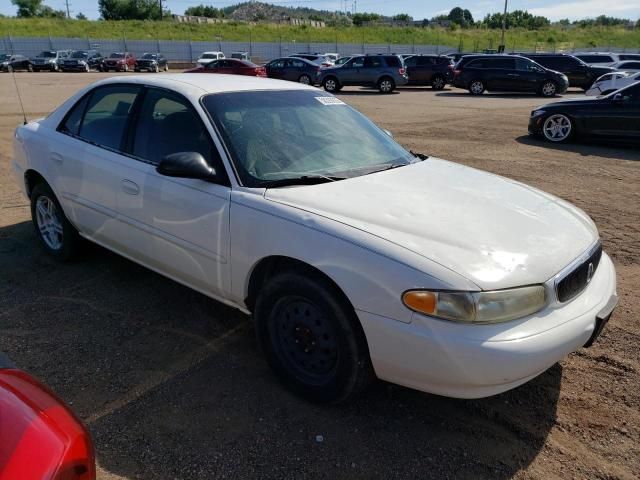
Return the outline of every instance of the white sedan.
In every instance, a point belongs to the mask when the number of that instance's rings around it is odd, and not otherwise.
[[[219,75],[180,74],[157,77],[113,77],[84,88],[47,117],[20,127],[15,132],[13,172],[30,203],[36,232],[45,251],[62,260],[73,256],[81,237],[97,243],[189,287],[253,315],[260,344],[269,363],[286,386],[314,401],[335,402],[350,398],[376,377],[420,390],[453,397],[472,398],[496,394],[521,385],[597,337],[617,303],[614,264],[602,250],[596,226],[584,212],[561,199],[509,179],[447,161],[411,154],[371,121],[335,97],[314,88],[275,80]]]
[[[606,95],[620,89],[630,85],[636,82],[640,81],[640,72],[625,72],[621,71],[619,72],[613,72],[605,74],[598,78],[593,84],[585,93],[589,96],[595,96]]]

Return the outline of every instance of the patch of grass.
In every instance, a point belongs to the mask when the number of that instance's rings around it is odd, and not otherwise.
[[[371,27],[346,27],[317,29],[305,26],[283,26],[268,24],[251,25],[243,23],[207,24],[183,24],[170,21],[99,21],[38,18],[32,19],[0,18],[0,30],[5,36],[24,37],[73,37],[99,39],[125,38],[141,40],[145,39],[215,41],[292,42],[303,44],[311,42],[368,44],[443,45],[456,49],[460,47],[465,51],[481,50],[485,48],[496,48],[500,41],[500,31],[484,29],[455,30],[440,28],[411,28],[375,26]],[[626,48],[632,50],[640,50],[640,29],[628,30],[618,27],[596,27],[564,29],[556,26],[537,31],[515,29],[507,31],[506,38],[507,50],[531,49],[535,47],[550,50],[554,48],[562,49],[604,47]]]

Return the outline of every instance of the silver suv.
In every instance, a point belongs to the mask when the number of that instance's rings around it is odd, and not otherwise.
[[[342,65],[321,69],[318,80],[327,92],[337,92],[345,86],[368,86],[375,87],[382,93],[391,93],[396,87],[407,84],[408,78],[403,60],[399,55],[359,55],[353,57]]]

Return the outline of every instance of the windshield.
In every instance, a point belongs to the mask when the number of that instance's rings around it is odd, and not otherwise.
[[[207,59],[212,58],[217,58],[217,54],[205,53],[204,53],[201,58]]]
[[[37,55],[37,57],[42,58],[55,58],[56,56],[56,52],[48,51],[43,51]]]
[[[82,51],[76,51],[72,54],[72,58],[85,58],[87,57],[87,53]]]
[[[304,177],[321,177],[344,178],[357,176],[392,167],[404,165],[416,161],[413,156],[367,118],[337,98],[320,91],[295,90],[291,91],[258,91],[211,94],[203,97],[203,103],[221,134],[229,150],[242,183],[251,187],[267,186],[272,181]]]
[[[111,53],[110,56],[110,58],[124,58],[124,53]]]
[[[157,55],[155,54],[145,53],[142,58],[145,59],[156,59]]]

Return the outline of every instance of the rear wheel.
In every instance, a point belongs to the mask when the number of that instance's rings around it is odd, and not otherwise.
[[[279,378],[288,388],[311,401],[326,403],[335,403],[349,399],[366,387],[374,377],[366,341],[354,311],[330,283],[318,275],[292,271],[279,274],[270,280],[260,293],[256,301],[255,314],[257,336],[268,362]]]
[[[445,88],[446,82],[443,76],[439,75],[437,75],[433,77],[431,82],[433,91],[434,90],[441,90]]]
[[[334,77],[329,77],[325,79],[324,80],[322,85],[325,90],[326,91],[331,92],[335,92],[339,90],[339,84],[336,78]]]
[[[28,64],[27,68],[28,72],[33,72],[34,70],[32,64]]]
[[[549,141],[556,143],[562,143],[569,140],[573,132],[573,125],[570,118],[563,114],[552,114],[545,119],[542,130],[544,137]]]
[[[160,69],[158,65],[156,64],[154,68],[154,72],[157,73],[159,73]]]
[[[474,80],[470,83],[469,88],[469,92],[473,95],[480,95],[484,93],[485,89],[484,83],[480,80]]]
[[[77,251],[80,238],[78,232],[70,223],[66,217],[56,197],[50,187],[44,183],[36,184],[31,193],[31,208],[32,220],[38,237],[45,250],[51,255],[61,260],[68,260],[74,256]]]
[[[311,79],[308,75],[304,74],[299,77],[298,82],[302,84],[309,85],[311,84]]]
[[[555,83],[551,81],[547,81],[541,86],[540,93],[541,95],[545,97],[550,97],[555,96],[557,91],[557,87]]]
[[[393,79],[389,77],[382,77],[378,82],[378,88],[381,93],[387,94],[392,92],[395,88],[395,83]]]

